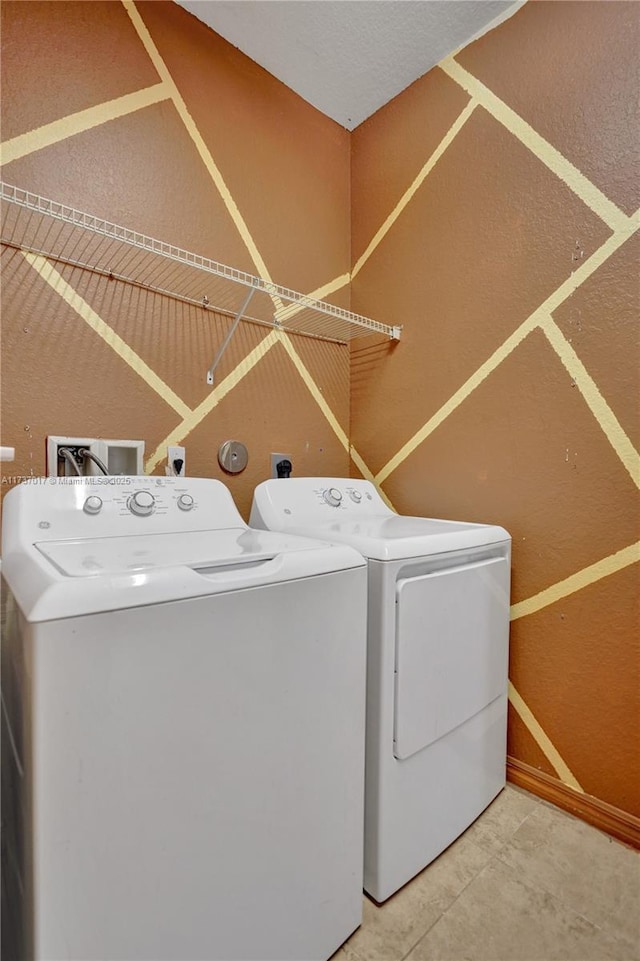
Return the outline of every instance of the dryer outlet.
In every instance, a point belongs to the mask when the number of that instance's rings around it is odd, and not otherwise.
[[[292,462],[291,455],[280,453],[271,453],[271,478],[275,478],[288,477],[292,470]]]

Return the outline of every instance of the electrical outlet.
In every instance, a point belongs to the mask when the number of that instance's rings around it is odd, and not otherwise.
[[[280,453],[271,453],[271,478],[277,478],[281,476],[278,472],[278,465],[285,461],[292,463],[291,455]]]
[[[177,476],[184,477],[186,473],[186,455],[184,447],[176,446],[168,446],[167,451],[168,468],[167,472],[169,476]]]

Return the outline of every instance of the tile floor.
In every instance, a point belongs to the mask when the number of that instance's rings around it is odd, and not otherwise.
[[[449,849],[381,907],[364,897],[363,924],[333,957],[335,961],[555,961],[640,961],[640,854],[577,819],[519,789],[508,786],[478,820]]]

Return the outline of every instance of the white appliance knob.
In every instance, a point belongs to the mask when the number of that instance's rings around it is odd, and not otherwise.
[[[150,515],[153,511],[155,503],[155,499],[151,493],[144,491],[139,491],[132,494],[128,503],[129,510],[134,514],[138,516],[145,516]]]
[[[192,509],[194,505],[194,501],[193,497],[189,494],[181,494],[178,498],[177,503],[179,508],[184,511],[188,511]]]
[[[87,514],[94,515],[100,512],[103,505],[102,499],[98,496],[94,495],[87,497],[83,505],[83,509]]]
[[[360,503],[362,499],[362,495],[359,491],[351,490],[350,493],[350,499],[356,503]]]
[[[336,488],[329,488],[323,492],[323,497],[326,503],[334,507],[338,507],[342,500],[342,495],[341,491]]]

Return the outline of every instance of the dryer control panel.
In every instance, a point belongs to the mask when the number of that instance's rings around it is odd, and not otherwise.
[[[296,519],[304,518],[305,522],[323,524],[339,517],[344,520],[362,518],[369,516],[385,517],[393,514],[371,482],[365,480],[344,478],[309,478],[304,477],[267,481],[256,488],[250,522],[252,526],[278,530],[284,520],[295,524]]]
[[[362,513],[363,508],[370,513],[378,503],[382,504],[381,498],[373,485],[366,481],[359,482],[367,487],[355,486],[357,482],[350,480],[333,481],[332,479],[326,479],[330,486],[324,486],[323,479],[316,479],[316,486],[311,490],[315,497],[312,502],[326,505],[330,507],[345,510],[352,510],[356,513]],[[300,492],[296,490],[295,495],[297,500]],[[305,506],[305,501],[299,506]],[[295,480],[307,480],[303,478]],[[317,486],[319,480],[321,486]],[[327,514],[324,510],[323,516]]]

